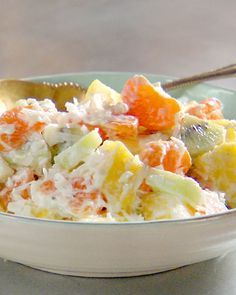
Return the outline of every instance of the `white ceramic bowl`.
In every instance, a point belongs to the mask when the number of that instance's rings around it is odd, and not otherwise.
[[[133,276],[159,272],[202,261],[222,255],[236,248],[236,209],[226,213],[190,219],[144,222],[116,223],[90,223],[43,220],[32,218],[19,217],[7,214],[0,213],[0,257],[51,272],[70,275],[93,277],[110,277]],[[87,86],[93,79],[98,78],[120,91],[121,86],[132,73],[83,73],[39,78],[33,80],[62,81],[75,81]],[[206,85],[199,85],[183,92],[177,91],[175,95],[201,99],[205,97],[216,96],[222,99],[224,97],[228,117],[233,117],[232,107],[235,103],[235,92]],[[152,81],[163,81],[164,77],[160,76],[148,75]]]
[[[159,272],[217,257],[234,249],[236,245],[236,211],[234,210],[229,213],[189,220],[127,223],[117,224],[99,224],[72,222],[48,221],[18,217],[1,215],[0,223],[0,256],[36,268],[62,274],[92,277],[112,277],[131,276]]]

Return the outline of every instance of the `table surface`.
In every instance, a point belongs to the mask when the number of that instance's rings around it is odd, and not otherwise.
[[[7,261],[0,260],[0,294],[3,295],[64,295],[66,294],[75,295],[154,295],[158,294],[165,295],[231,295],[236,294],[236,285],[235,281],[236,267],[236,252],[216,259],[184,267],[163,273],[145,276],[128,278],[116,278],[112,279],[100,278],[85,278],[64,276],[48,273],[30,268],[22,265]]]
[[[145,72],[175,76],[184,76],[236,62],[235,56],[236,40],[235,36],[236,28],[235,16],[236,6],[236,0],[200,0],[196,1],[182,0],[128,0],[98,0],[94,1],[80,0],[60,0],[56,1],[40,0],[2,0],[0,12],[0,78],[14,77],[19,78],[47,74],[98,70]],[[211,295],[236,294],[236,252],[221,258],[201,263],[164,273],[136,278],[116,279],[91,279],[61,276],[42,272],[10,262],[0,261],[0,294],[28,295],[61,294],[113,294],[137,294],[182,294],[206,294]],[[215,84],[236,89],[235,78],[214,82]]]

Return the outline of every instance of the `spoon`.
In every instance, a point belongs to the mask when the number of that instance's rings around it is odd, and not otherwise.
[[[6,79],[4,80],[0,80],[0,109],[3,111],[12,108],[17,100],[31,97],[39,99],[50,98],[54,101],[58,109],[63,110],[64,108],[65,102],[72,100],[74,96],[82,100],[85,96],[87,89],[76,83],[69,82],[59,83],[35,82],[20,80],[14,80]],[[168,82],[162,84],[163,89],[167,91],[177,88],[190,86],[193,84],[211,80],[224,78],[229,77],[236,75],[236,64],[232,64],[227,66],[195,75],[175,80]],[[160,84],[158,83],[153,83],[154,87]]]

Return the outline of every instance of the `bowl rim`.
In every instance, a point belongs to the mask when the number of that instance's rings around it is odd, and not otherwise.
[[[175,224],[180,224],[197,223],[201,222],[218,220],[231,215],[236,215],[236,207],[223,212],[219,213],[205,215],[201,216],[197,216],[188,218],[172,219],[155,220],[141,221],[142,220],[134,221],[129,221],[121,222],[113,221],[115,222],[99,221],[76,221],[58,220],[48,219],[33,217],[23,216],[2,212],[0,212],[0,217],[26,222],[58,224],[68,225],[85,226],[83,225],[90,226],[124,226],[131,225],[129,226],[143,225]],[[83,71],[81,72],[73,72],[54,74],[43,75],[21,78],[21,80],[31,81],[52,78],[60,78],[62,77],[69,78],[73,76],[94,75],[98,74],[99,75],[122,75],[126,74],[130,75],[139,74],[150,76],[159,76],[166,80],[170,79],[174,79],[175,77],[162,74],[156,74],[139,72],[105,71]],[[203,84],[217,89],[221,89],[236,92],[236,90],[219,86],[213,84],[205,83],[201,83]]]
[[[104,221],[77,221],[57,220],[32,217],[16,215],[8,213],[0,212],[0,218],[7,219],[17,220],[18,221],[38,223],[61,224],[66,225],[87,226],[92,226],[96,225],[105,226],[124,226],[131,225],[129,226],[146,225],[152,225],[181,224],[198,223],[207,222],[207,221],[211,222],[222,219],[227,217],[232,216],[236,217],[236,208],[219,213],[211,214],[201,216],[197,216],[188,218],[174,219],[152,220],[144,221],[140,220],[136,221],[127,221],[123,222],[113,221],[115,222],[109,221],[110,222]]]
[[[98,71],[94,70],[96,71],[90,71],[70,72],[62,73],[54,74],[56,73],[43,75],[35,76],[29,76],[21,78],[16,79],[29,81],[32,80],[39,80],[51,78],[60,78],[65,76],[67,78],[74,77],[72,76],[92,75],[98,74],[99,75],[111,75],[109,74],[116,75],[123,75],[125,74],[130,75],[134,75],[155,76],[159,76],[167,80],[177,79],[178,77],[166,74],[161,74],[151,73],[136,71],[137,72],[129,71],[105,71],[107,70],[102,71]],[[193,84],[193,86],[202,84],[211,87],[218,89],[221,89],[227,91],[231,91],[236,93],[236,89],[223,87],[205,82],[201,83],[199,83]],[[192,86],[187,86],[184,88],[191,88]]]

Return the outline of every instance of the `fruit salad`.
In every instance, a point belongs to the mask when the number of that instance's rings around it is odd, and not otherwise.
[[[58,111],[50,98],[39,101],[34,98],[19,100],[13,108],[3,112],[0,117],[0,208],[1,212],[23,216],[57,220],[109,222],[140,221],[187,218],[224,212],[236,206],[236,122],[224,119],[221,102],[216,98],[211,97],[199,102],[182,103],[167,93],[160,86],[154,86],[143,76],[137,75],[127,80],[120,94],[98,80],[92,82],[83,98],[78,97],[65,105],[65,111]]]

